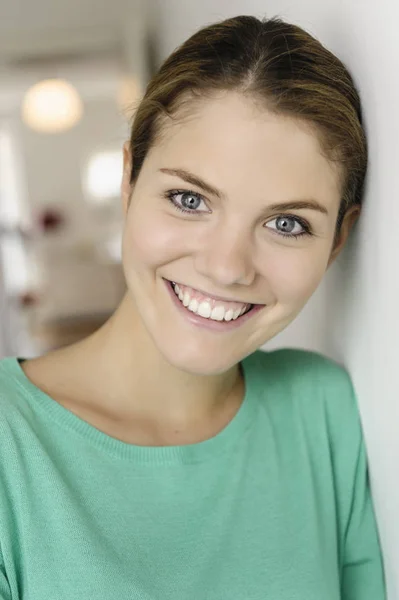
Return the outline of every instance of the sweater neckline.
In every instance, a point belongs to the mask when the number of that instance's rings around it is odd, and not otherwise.
[[[257,404],[254,388],[254,353],[241,361],[245,389],[244,398],[237,412],[224,428],[211,438],[193,444],[160,446],[141,446],[122,441],[107,434],[66,408],[44,392],[29,380],[22,369],[19,357],[14,357],[3,359],[0,364],[13,377],[22,393],[22,400],[30,405],[31,409],[40,411],[48,421],[54,422],[63,428],[73,432],[85,440],[86,444],[93,445],[112,456],[117,458],[126,459],[140,464],[153,465],[172,465],[197,463],[212,459],[220,455],[242,440],[255,419]]]

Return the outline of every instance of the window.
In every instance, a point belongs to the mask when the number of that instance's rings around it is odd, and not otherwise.
[[[28,212],[24,201],[20,166],[18,162],[18,155],[14,136],[10,130],[5,127],[0,130],[0,257],[5,287],[7,294],[19,294],[26,290],[30,282],[30,264],[21,231],[21,227],[28,224]]]
[[[84,190],[89,200],[97,204],[104,204],[120,196],[120,187],[122,178],[123,164],[123,152],[119,149],[114,151],[107,151],[95,153],[89,160],[84,175]]]
[[[18,175],[17,153],[14,142],[14,138],[11,132],[4,128],[0,130],[0,224],[7,229],[19,226],[24,223],[27,217],[22,197],[21,181]]]

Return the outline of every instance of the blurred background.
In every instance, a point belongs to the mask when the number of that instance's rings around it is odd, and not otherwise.
[[[0,0],[0,355],[34,355],[73,341],[89,333],[103,323],[116,307],[124,291],[120,257],[121,212],[119,192],[122,169],[122,144],[129,136],[129,125],[149,76],[151,59],[149,34],[143,2],[112,0],[73,0],[53,2],[49,0]]]

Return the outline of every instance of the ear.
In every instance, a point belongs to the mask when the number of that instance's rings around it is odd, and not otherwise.
[[[123,173],[121,187],[121,196],[123,209],[123,213],[126,215],[129,206],[132,190],[132,186],[130,182],[131,173],[132,165],[132,157],[129,142],[125,142],[123,146]]]
[[[359,205],[355,205],[348,209],[344,216],[339,236],[332,250],[329,260],[327,268],[332,264],[339,254],[345,245],[348,238],[350,232],[354,224],[360,215],[361,209]]]

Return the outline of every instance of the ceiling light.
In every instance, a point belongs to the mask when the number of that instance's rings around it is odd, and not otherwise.
[[[36,84],[28,90],[23,101],[22,112],[22,116],[25,123],[30,127],[36,131],[46,133],[56,133],[65,131],[71,128],[81,119],[83,112],[83,105],[78,93],[74,87],[67,81],[60,79],[47,79]]]

